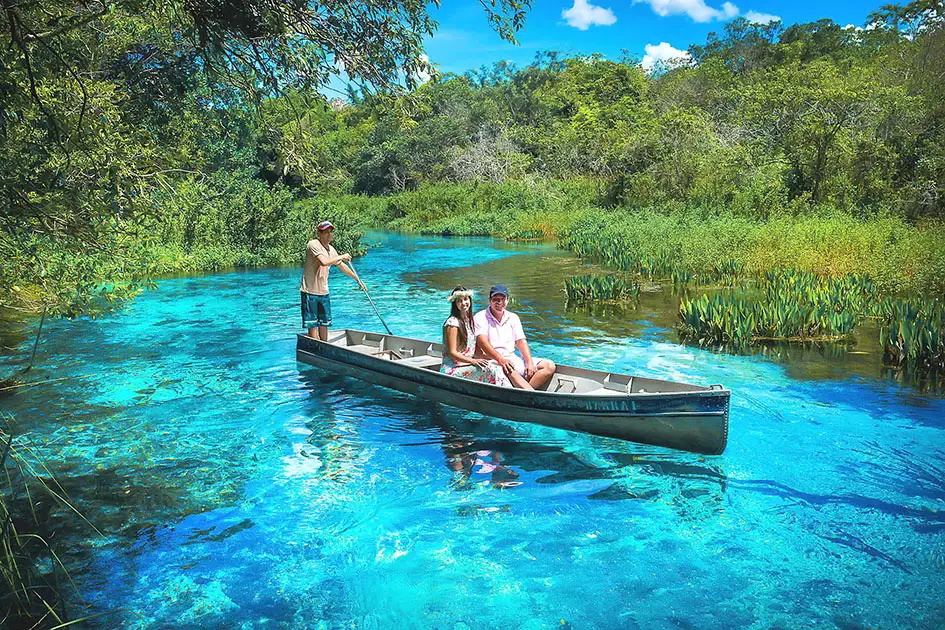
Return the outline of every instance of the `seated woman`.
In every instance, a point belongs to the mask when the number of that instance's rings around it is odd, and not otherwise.
[[[446,374],[506,387],[512,386],[508,378],[496,362],[475,357],[476,337],[473,327],[472,304],[471,300],[473,292],[458,285],[451,293],[448,299],[452,306],[450,316],[443,324],[443,363],[440,371]]]

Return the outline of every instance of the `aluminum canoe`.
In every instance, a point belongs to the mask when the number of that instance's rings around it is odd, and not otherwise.
[[[720,385],[701,386],[560,365],[545,391],[529,391],[492,385],[441,373],[442,344],[433,342],[364,331],[337,329],[330,331],[327,343],[299,333],[297,341],[297,360],[358,379],[490,416],[710,455],[720,455],[727,445],[730,391]]]

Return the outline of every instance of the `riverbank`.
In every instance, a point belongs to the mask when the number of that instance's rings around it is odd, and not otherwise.
[[[427,234],[501,237],[514,240],[554,238],[561,247],[629,276],[691,287],[695,300],[682,303],[679,324],[682,337],[696,343],[730,347],[773,341],[844,341],[868,317],[882,319],[880,337],[890,365],[903,370],[945,371],[945,349],[942,306],[936,298],[945,291],[945,225],[935,221],[913,223],[887,212],[862,217],[824,206],[802,212],[796,209],[769,216],[750,216],[729,210],[672,204],[662,207],[605,207],[607,187],[589,179],[565,182],[459,185],[438,184],[382,198],[342,196],[330,204],[371,224]],[[583,289],[585,299],[613,300],[613,286]],[[725,299],[697,294],[700,287],[730,286],[732,295]]]
[[[336,227],[335,248],[359,256],[367,251],[361,240],[364,233],[357,226],[365,221],[314,198],[301,198],[281,185],[271,187],[258,182],[248,185],[212,180],[181,187],[157,200],[151,213],[119,220],[94,239],[99,245],[92,247],[66,235],[59,239],[27,232],[0,232],[0,251],[10,253],[0,269],[0,310],[15,313],[14,319],[47,312],[50,317],[100,316],[151,287],[156,279],[178,275],[286,265],[302,265],[306,242],[314,236],[316,222],[330,215]],[[0,327],[7,318],[0,318]]]
[[[824,276],[867,275],[882,294],[933,297],[945,291],[945,225],[929,219],[915,224],[890,213],[859,216],[827,207],[767,216],[751,216],[727,210],[670,203],[657,207],[609,207],[607,182],[583,179],[568,181],[546,180],[531,183],[431,185],[385,197],[343,195],[298,199],[280,187],[260,187],[252,196],[228,194],[207,186],[168,197],[155,215],[124,226],[107,251],[71,252],[65,244],[23,235],[23,242],[5,243],[5,250],[31,252],[3,266],[4,305],[30,308],[47,302],[60,314],[80,313],[91,305],[76,302],[88,282],[101,284],[103,296],[125,285],[113,281],[120,277],[135,292],[145,279],[168,275],[299,263],[314,222],[328,216],[338,225],[336,248],[363,254],[359,242],[364,229],[374,227],[426,234],[497,237],[516,240],[555,239],[563,247],[616,269],[709,277],[725,267],[756,274],[788,268]],[[26,264],[27,259],[44,261],[42,270]]]
[[[935,298],[945,292],[945,226],[932,220],[914,223],[889,213],[860,216],[826,207],[803,211],[793,207],[769,216],[754,216],[723,209],[669,203],[660,207],[609,206],[608,183],[591,179],[494,184],[436,184],[385,197],[338,195],[299,200],[282,187],[259,187],[252,195],[204,186],[166,198],[160,212],[113,242],[114,252],[91,252],[86,256],[68,255],[48,242],[34,241],[33,248],[48,248],[44,270],[7,267],[7,305],[37,313],[47,304],[52,317],[104,313],[144,289],[152,279],[185,273],[299,264],[314,222],[327,217],[337,224],[338,251],[363,252],[362,231],[373,227],[425,234],[499,237],[519,241],[555,239],[559,246],[632,278],[686,285],[692,289],[722,285],[733,288],[736,300],[756,301],[763,292],[752,284],[765,278],[791,274],[807,277],[802,291],[795,285],[781,287],[780,301],[809,303],[808,309],[790,313],[797,325],[758,324],[756,309],[724,305],[681,313],[680,324],[689,339],[726,346],[734,340],[753,342],[775,337],[821,340],[846,335],[866,317],[886,317],[882,335],[893,365],[945,368],[941,313]],[[857,288],[865,281],[858,310],[851,310],[847,291],[828,295],[820,289],[832,279]],[[781,309],[772,309],[768,319],[781,320]],[[812,317],[828,325],[809,325]]]
[[[660,207],[603,207],[608,193],[604,184],[585,180],[570,182],[434,185],[386,197],[338,196],[327,203],[373,226],[382,226],[425,234],[498,237],[511,239],[554,238],[566,249],[624,271],[646,260],[696,275],[714,273],[722,263],[731,262],[746,273],[763,273],[770,270],[794,269],[826,276],[869,275],[882,293],[933,296],[945,292],[945,224],[929,220],[913,223],[889,213],[858,216],[825,206],[802,212],[791,212],[761,217],[742,214],[723,209],[667,204]]]

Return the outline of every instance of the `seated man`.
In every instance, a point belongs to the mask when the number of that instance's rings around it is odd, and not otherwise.
[[[514,386],[524,389],[539,389],[545,387],[554,375],[556,367],[552,360],[532,358],[519,317],[506,309],[509,293],[504,285],[499,284],[491,287],[489,295],[489,307],[476,314],[474,318],[475,331],[481,354],[498,362]],[[515,354],[516,348],[521,356]]]

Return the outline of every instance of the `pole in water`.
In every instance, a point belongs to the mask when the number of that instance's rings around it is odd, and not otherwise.
[[[389,335],[394,335],[383,319],[372,299],[368,291],[366,286],[362,279],[361,285],[365,294],[375,313]],[[354,271],[360,281],[360,277],[357,273],[351,261],[349,261],[348,264],[353,272]]]
[[[39,344],[44,322],[46,317],[48,306],[47,304],[44,308],[31,355],[28,365],[21,373],[25,373],[32,369]]]

